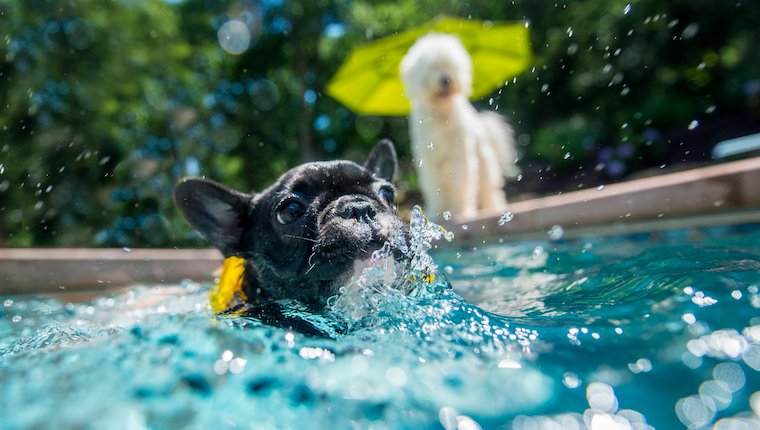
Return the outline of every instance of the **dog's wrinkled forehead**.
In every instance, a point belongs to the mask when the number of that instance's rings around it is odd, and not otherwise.
[[[294,194],[310,195],[327,191],[333,194],[345,194],[367,189],[376,179],[368,170],[353,162],[340,160],[342,161],[316,162],[307,163],[293,169],[282,178],[282,188]]]

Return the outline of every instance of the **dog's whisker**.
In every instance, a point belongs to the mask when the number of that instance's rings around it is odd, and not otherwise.
[[[312,269],[313,270],[316,265],[316,263],[312,263],[312,259],[316,254],[316,252],[312,252],[309,257],[307,261],[307,264],[311,265],[310,266],[305,273],[305,275],[309,273]]]
[[[286,233],[285,237],[287,237],[299,239],[316,243],[319,241],[317,240],[300,236],[292,235],[287,235]]]
[[[305,275],[307,274],[316,267],[316,263],[315,263],[311,265],[304,274]]]

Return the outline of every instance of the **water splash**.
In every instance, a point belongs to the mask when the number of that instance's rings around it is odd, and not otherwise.
[[[564,235],[564,230],[562,226],[558,225],[555,225],[551,227],[551,228],[547,233],[551,240],[558,241],[556,240],[561,240]]]
[[[510,222],[514,219],[514,214],[508,211],[503,213],[497,222],[498,226],[502,226]]]
[[[368,323],[366,319],[377,314],[385,307],[393,307],[405,302],[405,296],[426,298],[448,288],[448,282],[439,274],[438,267],[428,253],[434,242],[444,239],[451,242],[454,235],[439,225],[428,220],[419,206],[414,206],[411,216],[408,239],[399,231],[392,235],[382,248],[374,252],[362,271],[340,290],[340,294],[328,300],[329,311],[333,316],[345,320],[350,327]]]

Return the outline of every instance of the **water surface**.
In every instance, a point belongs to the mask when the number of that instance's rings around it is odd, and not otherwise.
[[[518,429],[629,428],[760,428],[760,228],[750,226],[681,231],[612,238],[511,244],[493,243],[464,248],[448,247],[431,253],[439,276],[431,284],[419,284],[409,296],[382,288],[352,296],[353,303],[335,302],[335,316],[312,316],[294,306],[289,312],[324,328],[324,336],[305,335],[292,330],[265,325],[253,318],[214,317],[205,298],[210,285],[187,282],[180,285],[136,288],[83,304],[36,297],[3,297],[0,312],[0,403],[4,428],[317,428],[514,428]],[[443,274],[455,288],[447,291]]]

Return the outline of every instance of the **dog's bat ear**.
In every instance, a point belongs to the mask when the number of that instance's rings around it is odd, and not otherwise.
[[[239,254],[242,250],[241,244],[250,202],[251,196],[239,192],[212,181],[198,178],[185,178],[179,182],[174,191],[174,198],[175,202],[191,225],[220,250],[225,257]]]
[[[397,169],[398,164],[396,152],[393,143],[387,139],[382,139],[376,143],[369,155],[367,160],[365,163],[365,168],[372,172],[375,176],[386,180],[391,181]]]

